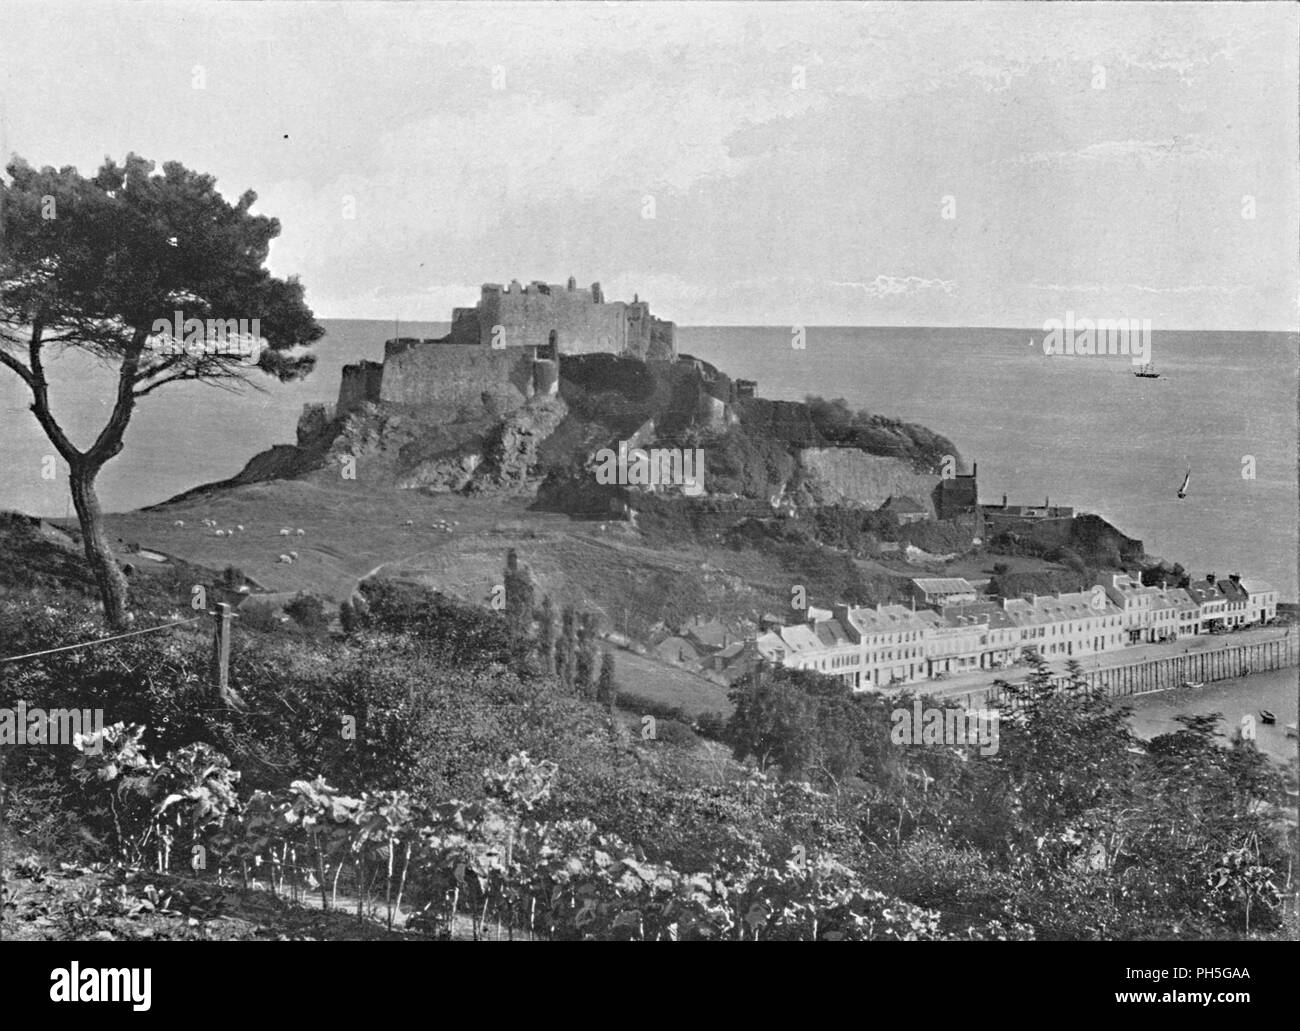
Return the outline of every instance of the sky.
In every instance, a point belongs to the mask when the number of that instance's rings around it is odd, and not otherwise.
[[[1158,329],[1296,330],[1300,305],[1299,5],[1288,3],[797,3],[108,3],[0,2],[0,154],[91,173],[105,157],[134,153],[211,173],[231,200],[250,187],[283,228],[268,262],[275,275],[299,274],[318,317],[446,320],[453,306],[474,304],[482,282],[600,280],[608,298],[649,300],[654,313],[682,324],[1039,326],[1052,317],[1149,318]]]

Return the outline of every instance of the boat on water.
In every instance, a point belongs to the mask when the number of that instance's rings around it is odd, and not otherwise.
[[[1134,375],[1140,378],[1159,378],[1160,374],[1156,369],[1154,363],[1148,363],[1137,367],[1134,371]]]
[[[1189,465],[1184,480],[1178,491],[1177,496],[1179,499],[1183,499],[1187,496],[1190,480],[1190,467]]]
[[[1272,711],[1265,709],[1261,709],[1259,714],[1262,721],[1266,724],[1274,724],[1276,721],[1276,716]]]
[[[1185,680],[1182,685],[1184,688],[1199,688],[1204,686],[1204,682],[1200,682],[1189,680]]]

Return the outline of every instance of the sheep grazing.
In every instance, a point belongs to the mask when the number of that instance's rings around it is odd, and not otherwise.
[[[278,557],[277,562],[279,564],[291,564],[293,560],[290,555],[286,554],[282,554]]]
[[[299,557],[298,553],[295,551],[290,551],[289,555],[292,560],[297,561]]]
[[[304,536],[305,532],[302,528],[298,528],[295,532],[297,536]]]
[[[284,536],[289,536],[291,532],[288,528],[281,528],[279,531],[279,535]]]
[[[218,537],[226,537],[226,531],[221,529],[217,529],[214,534]]]
[[[185,524],[183,520],[177,520],[173,522],[173,526],[176,527],[183,528]]]
[[[244,532],[244,526],[240,524],[236,524],[236,530],[241,533]]]
[[[405,527],[406,526],[410,526],[414,525],[414,521],[410,519],[409,519],[404,522]]]

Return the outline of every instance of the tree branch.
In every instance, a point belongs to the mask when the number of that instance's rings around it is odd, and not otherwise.
[[[142,329],[136,329],[126,348],[119,373],[117,397],[110,417],[92,445],[85,454],[86,460],[96,467],[104,464],[121,450],[123,437],[131,416],[135,399],[134,387],[140,359],[148,334]]]
[[[16,358],[12,355],[5,351],[0,350],[0,363],[10,368],[21,377],[30,389],[33,385],[33,379],[31,371]]]
[[[49,406],[48,387],[41,358],[43,324],[39,317],[33,324],[29,347],[30,377],[28,383],[33,395],[32,411],[47,436],[61,455],[70,466],[85,456],[72,444],[54,418]]]

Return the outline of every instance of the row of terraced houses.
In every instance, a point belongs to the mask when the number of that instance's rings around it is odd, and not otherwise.
[[[1270,622],[1277,616],[1277,590],[1262,581],[1234,576],[1218,581],[1212,573],[1183,589],[1144,585],[1125,574],[1120,574],[1086,592],[980,600],[975,587],[963,578],[926,578],[913,580],[914,600],[910,606],[895,604],[860,607],[837,605],[831,610],[809,608],[807,622],[787,626],[770,624],[763,634],[730,650],[727,673],[737,674],[760,659],[838,677],[855,690],[870,690],[982,669],[1000,669],[1017,663],[1030,649],[1049,660],[1091,656],[1142,643],[1154,643]]]

